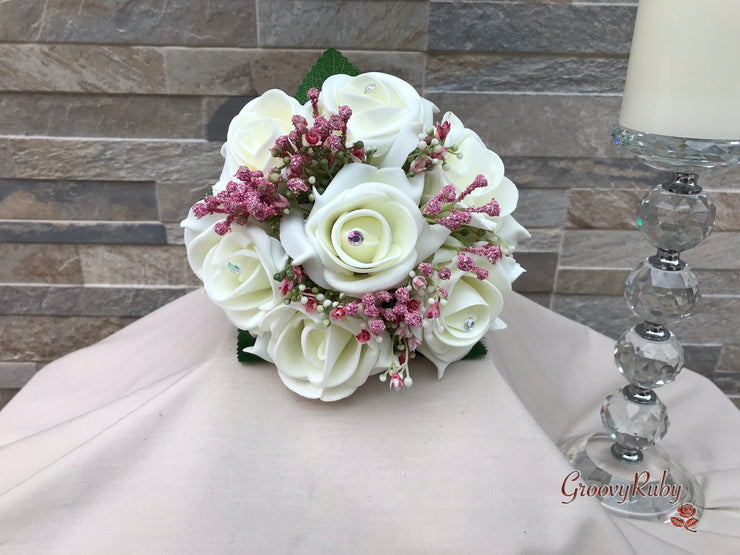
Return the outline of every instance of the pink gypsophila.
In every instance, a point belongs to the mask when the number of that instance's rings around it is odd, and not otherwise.
[[[261,222],[273,217],[282,215],[284,209],[289,206],[288,200],[277,192],[274,185],[264,178],[261,171],[251,171],[242,166],[235,176],[241,181],[230,181],[224,190],[215,195],[207,195],[201,202],[194,205],[193,212],[198,219],[211,214],[226,214],[226,219],[213,227],[217,234],[223,235],[229,231],[233,223],[240,225],[247,225],[248,219],[252,217]]]

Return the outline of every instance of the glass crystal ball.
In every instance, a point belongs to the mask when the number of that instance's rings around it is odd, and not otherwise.
[[[630,310],[638,317],[649,322],[661,324],[679,320],[691,314],[701,297],[698,286],[698,280],[687,264],[679,269],[666,270],[654,266],[649,259],[645,259],[631,272],[626,281],[624,293]]]
[[[672,332],[668,332],[670,337],[664,340],[647,339],[638,332],[635,326],[622,334],[615,344],[614,353],[614,359],[620,373],[630,382],[644,388],[652,388],[665,385],[673,381],[679,373],[684,363],[684,350],[677,338]]]
[[[669,425],[666,406],[655,396],[654,402],[649,404],[638,403],[629,399],[623,388],[606,398],[601,411],[602,421],[610,436],[617,443],[630,449],[641,449],[654,444],[665,436]]]
[[[715,222],[716,208],[706,192],[702,191],[697,194],[683,194],[670,192],[665,185],[658,185],[643,198],[637,212],[637,223],[640,230],[651,244],[664,250],[683,251],[696,247],[711,233]]]

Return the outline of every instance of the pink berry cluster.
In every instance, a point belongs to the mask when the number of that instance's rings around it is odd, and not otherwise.
[[[289,203],[285,196],[278,193],[276,186],[263,176],[262,171],[251,171],[246,167],[242,166],[235,175],[235,179],[229,182],[224,190],[215,195],[206,195],[203,200],[193,206],[193,212],[198,219],[211,214],[225,214],[226,218],[215,225],[214,229],[219,235],[223,235],[230,231],[232,224],[246,226],[250,217],[262,222],[272,217],[281,216],[288,207]]]
[[[422,213],[426,216],[433,216],[433,221],[447,227],[454,232],[471,223],[473,213],[483,213],[491,217],[497,217],[501,214],[498,202],[493,198],[485,205],[480,207],[470,206],[459,208],[458,205],[475,189],[488,187],[488,183],[484,175],[478,175],[466,189],[458,195],[453,185],[447,185],[424,206]]]
[[[457,145],[445,146],[445,140],[450,130],[450,123],[445,121],[430,128],[423,134],[419,134],[419,142],[416,149],[408,155],[404,168],[408,177],[412,177],[417,174],[429,170],[436,165],[440,164],[444,165],[448,153],[457,156],[463,156],[457,152]]]
[[[302,115],[294,115],[292,119],[293,129],[289,134],[279,137],[271,152],[272,156],[281,162],[271,170],[269,180],[287,191],[286,195],[297,208],[297,202],[305,202],[313,187],[321,194],[339,170],[345,165],[353,161],[363,162],[367,159],[363,143],[347,145],[346,140],[347,124],[353,112],[346,106],[340,106],[337,114],[332,114],[328,119],[320,114],[318,104],[319,92],[315,87],[307,91],[313,112],[313,124],[309,127],[308,121]]]

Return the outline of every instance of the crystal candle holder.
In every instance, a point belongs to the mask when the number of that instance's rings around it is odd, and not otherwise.
[[[668,410],[654,390],[669,384],[678,377],[684,361],[683,347],[668,326],[691,315],[700,299],[698,282],[689,265],[681,259],[681,253],[699,245],[713,230],[716,209],[709,196],[698,184],[699,173],[704,170],[737,164],[740,160],[740,141],[690,139],[645,133],[617,125],[613,132],[614,143],[627,148],[653,168],[673,171],[672,181],[657,186],[643,198],[637,211],[637,223],[646,240],[656,247],[656,254],[642,261],[632,271],[625,282],[625,297],[629,308],[641,321],[623,333],[615,343],[614,356],[617,369],[629,383],[605,398],[601,411],[605,433],[572,439],[562,446],[563,452],[588,485],[597,486],[603,506],[620,516],[669,522],[682,505],[691,504],[696,511],[695,518],[700,518],[704,508],[703,491],[693,476],[656,445],[669,430]]]

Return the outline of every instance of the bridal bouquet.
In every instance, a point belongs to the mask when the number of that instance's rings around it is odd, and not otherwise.
[[[441,379],[448,365],[470,354],[486,352],[479,342],[486,332],[506,326],[499,318],[504,295],[523,270],[511,256],[517,241],[530,235],[510,216],[518,201],[517,188],[504,175],[503,161],[450,111],[434,123],[435,106],[404,81],[390,74],[357,72],[335,49],[323,55],[304,82],[302,103],[279,90],[271,90],[249,102],[231,122],[222,152],[225,162],[220,179],[182,223],[189,262],[210,297],[239,329],[239,360],[261,359],[274,363],[285,386],[302,396],[330,401],[347,397],[375,373],[395,390],[411,386],[410,361],[419,353],[433,362]]]

